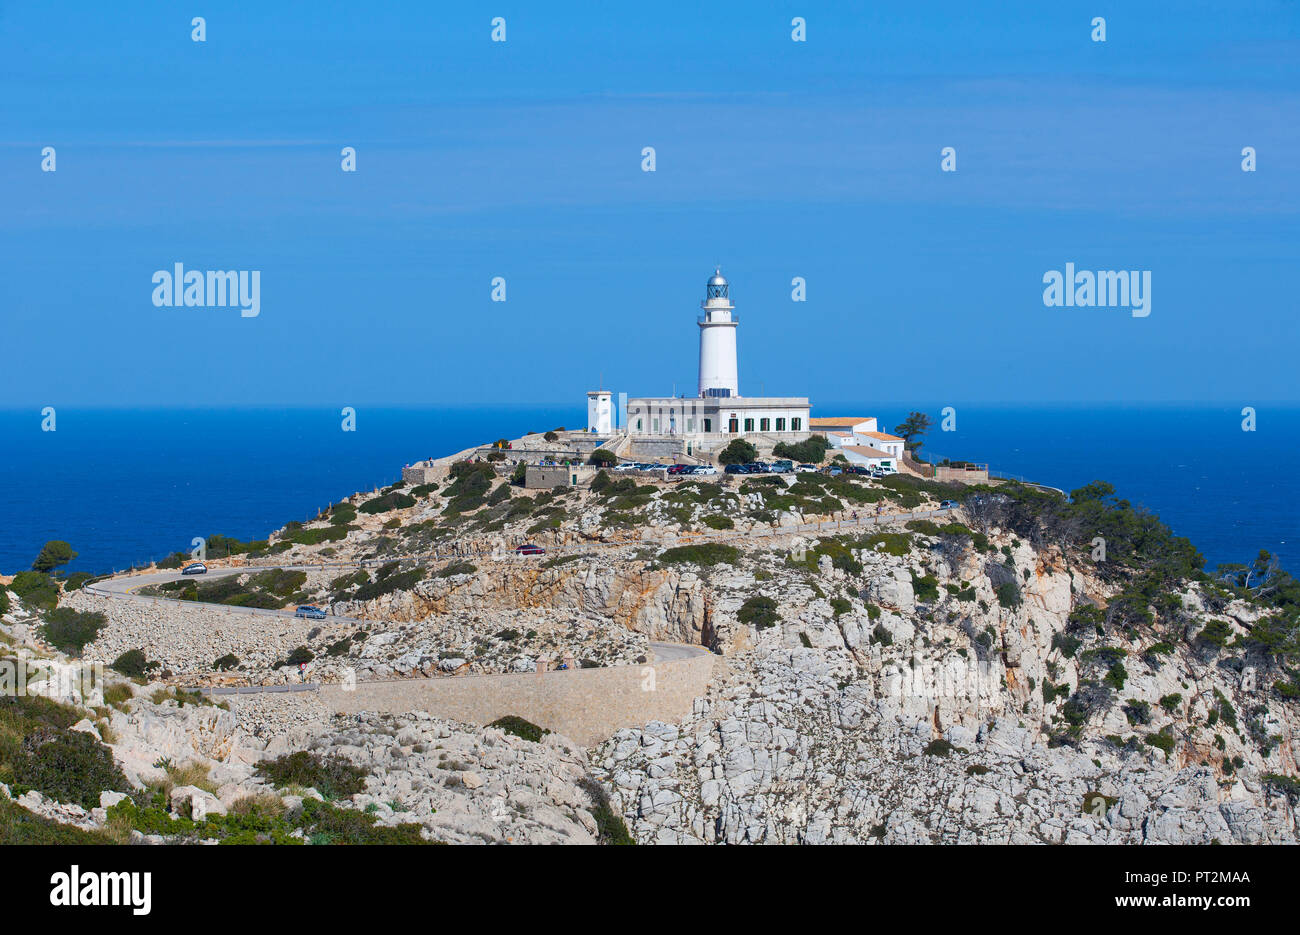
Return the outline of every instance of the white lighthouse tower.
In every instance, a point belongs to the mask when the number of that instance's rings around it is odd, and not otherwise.
[[[729,284],[716,267],[715,274],[707,282],[705,302],[700,303],[704,313],[699,316],[700,340],[698,396],[703,397],[738,397],[736,330],[738,322],[731,314],[734,308],[729,299]]]

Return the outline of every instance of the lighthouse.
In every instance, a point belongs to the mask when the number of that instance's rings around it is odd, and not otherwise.
[[[757,439],[797,442],[807,439],[811,407],[808,397],[743,397],[739,395],[736,334],[738,319],[734,317],[727,280],[717,268],[706,284],[706,296],[697,320],[700,334],[698,396],[619,396],[620,433],[642,440],[626,451],[655,458],[668,454],[692,454],[726,444],[730,437],[751,436]],[[591,432],[610,433],[610,426],[605,407],[612,401],[607,391],[588,392],[588,427]]]
[[[703,314],[698,317],[700,336],[698,396],[702,397],[721,398],[738,396],[736,329],[738,321],[732,314],[734,307],[730,302],[728,281],[721,275],[720,268],[715,268],[715,272],[706,285],[706,298],[701,304]]]

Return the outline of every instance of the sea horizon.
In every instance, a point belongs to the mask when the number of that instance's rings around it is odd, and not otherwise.
[[[55,432],[42,432],[38,409],[0,409],[0,434],[10,455],[0,467],[0,505],[8,519],[7,534],[0,539],[0,574],[25,570],[47,539],[68,540],[80,555],[67,568],[98,573],[147,563],[189,546],[192,538],[216,533],[254,540],[346,496],[396,482],[404,464],[527,432],[582,427],[586,416],[577,405],[356,406],[356,431],[342,431],[343,407],[274,406],[186,407],[58,407]],[[986,462],[996,474],[1068,490],[1097,479],[1114,484],[1117,496],[1152,511],[1204,554],[1207,571],[1222,563],[1249,561],[1265,548],[1291,569],[1300,564],[1296,479],[1258,466],[1287,462],[1300,438],[1300,405],[1260,404],[1256,432],[1242,431],[1241,407],[1226,403],[955,404],[954,431],[942,431],[943,407],[936,404],[899,405],[834,402],[814,405],[819,414],[875,415],[886,432],[916,408],[935,420],[920,449],[927,458]]]

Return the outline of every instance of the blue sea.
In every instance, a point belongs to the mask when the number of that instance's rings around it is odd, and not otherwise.
[[[131,410],[58,408],[55,432],[45,432],[40,411],[0,411],[0,573],[26,569],[46,539],[66,539],[80,553],[68,570],[110,571],[188,548],[192,538],[218,533],[244,539],[260,538],[290,520],[306,520],[322,507],[352,493],[394,482],[405,464],[504,437],[586,423],[582,407],[439,410],[358,408],[355,432],[342,432],[339,409]],[[918,406],[936,421],[922,448],[933,456],[988,462],[994,471],[1069,490],[1095,479],[1109,480],[1120,496],[1159,515],[1177,534],[1188,536],[1207,558],[1207,566],[1251,560],[1262,547],[1280,556],[1285,568],[1300,569],[1300,484],[1295,467],[1300,441],[1300,407],[1257,407],[1256,431],[1242,431],[1241,407],[1207,406],[1094,407],[956,406],[954,431],[941,431],[941,405]],[[828,405],[814,400],[817,415],[878,415],[881,430],[890,431],[907,411],[849,402]]]

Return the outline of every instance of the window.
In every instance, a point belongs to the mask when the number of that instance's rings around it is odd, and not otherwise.
[[[703,431],[706,433],[711,433],[711,419],[705,418],[703,421]]]
[[[688,418],[686,421],[686,433],[693,433],[695,430],[695,420],[692,418]]]
[[[791,419],[791,431],[801,431],[801,424],[802,422],[801,418],[796,417]]]
[[[776,425],[775,429],[777,432],[781,432],[785,431],[786,419],[779,417],[775,421]]]
[[[766,418],[762,418],[760,421],[760,431],[765,432],[770,431],[770,419]]]
[[[638,417],[636,424],[636,428],[638,432],[642,430],[642,420]]]
[[[744,431],[747,433],[754,431],[754,420],[751,418],[746,418],[744,421]]]
[[[660,425],[659,418],[652,419],[652,434],[659,434]]]
[[[738,421],[735,417],[729,418],[728,428],[728,432],[733,434],[738,432]]]

